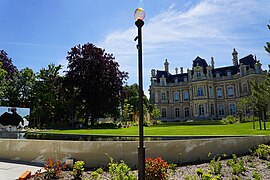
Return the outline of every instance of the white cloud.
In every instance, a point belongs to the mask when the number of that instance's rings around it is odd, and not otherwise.
[[[187,3],[188,9],[186,10],[176,9],[176,5],[172,5],[166,10],[161,12],[154,17],[147,18],[143,30],[143,45],[145,74],[144,83],[145,81],[144,89],[147,89],[146,85],[149,84],[150,68],[162,68],[164,59],[167,58],[171,61],[171,65],[182,66],[189,68],[191,64],[192,58],[196,57],[198,54],[205,55],[204,59],[213,56],[217,56],[217,64],[226,65],[230,62],[231,57],[230,53],[233,47],[242,50],[246,53],[250,51],[249,53],[258,52],[258,47],[251,45],[254,40],[252,40],[252,34],[258,34],[253,26],[257,26],[261,24],[269,14],[270,4],[267,0],[260,0],[256,1],[252,0],[239,1],[231,0],[203,0],[194,5]],[[137,64],[137,57],[136,42],[132,41],[136,34],[136,27],[134,26],[122,31],[116,31],[108,34],[104,40],[98,46],[105,48],[107,52],[113,52],[122,70],[130,72],[130,82],[136,82]],[[227,63],[221,62],[222,58],[230,59]],[[227,57],[223,57],[226,52]]]

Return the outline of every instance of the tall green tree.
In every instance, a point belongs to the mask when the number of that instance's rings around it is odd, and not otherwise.
[[[106,53],[104,49],[99,48],[92,44],[88,43],[83,45],[78,45],[72,48],[68,53],[67,59],[68,61],[68,71],[66,72],[65,81],[64,87],[68,88],[73,95],[72,97],[76,98],[77,101],[80,101],[81,106],[81,110],[84,115],[85,125],[88,125],[89,118],[91,118],[91,125],[95,125],[94,124],[97,118],[102,117],[106,115],[116,116],[119,111],[118,107],[119,107],[121,98],[121,94],[123,90],[123,86],[125,82],[128,77],[126,72],[119,71],[119,64],[115,60],[112,54]]]
[[[18,71],[16,67],[16,66],[13,65],[12,59],[8,57],[8,55],[4,50],[0,50],[0,61],[2,64],[2,68],[7,72],[5,76],[5,83],[1,84],[3,92],[2,103],[3,105],[8,106],[18,106],[19,104],[19,92],[16,86],[17,86],[18,80]]]
[[[39,117],[41,118],[41,122],[46,123],[54,122],[58,121],[57,112],[58,114],[58,109],[57,109],[60,105],[62,103],[60,99],[61,95],[60,90],[61,92],[61,84],[62,78],[60,75],[61,65],[57,66],[53,64],[49,64],[47,68],[42,68],[37,74],[37,79],[34,84],[32,94],[33,92],[32,102],[33,100],[31,107],[32,108],[31,115],[34,117]]]
[[[33,88],[35,81],[35,74],[32,69],[31,69],[27,67],[19,71],[18,76],[18,84],[17,84],[19,91],[20,94],[19,99],[21,104],[27,106],[29,106],[31,102],[33,90]]]
[[[270,42],[266,42],[266,46],[264,46],[266,51],[269,53],[270,53]],[[270,25],[267,25],[267,26],[270,31]]]

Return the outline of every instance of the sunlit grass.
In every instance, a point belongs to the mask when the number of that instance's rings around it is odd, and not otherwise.
[[[258,121],[256,124],[256,128],[254,131],[252,122],[248,123],[244,123],[224,125],[189,125],[178,123],[171,124],[169,123],[147,127],[144,127],[144,134],[150,136],[155,136],[159,135],[163,136],[170,135],[168,136],[195,135],[234,135],[270,135],[270,122],[267,122],[267,130],[260,130]],[[139,130],[138,126],[133,126],[129,128],[109,129],[85,129],[63,130],[55,130],[45,131],[47,132],[61,134],[82,134],[117,135],[128,135],[128,136],[132,135],[137,136]],[[263,129],[263,125],[262,128]]]

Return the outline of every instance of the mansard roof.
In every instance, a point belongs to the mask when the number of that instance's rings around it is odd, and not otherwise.
[[[254,65],[256,64],[256,59],[254,59],[254,56],[250,54],[250,55],[247,56],[240,59],[239,60],[239,65],[231,66],[220,67],[218,68],[212,69],[212,73],[215,78],[217,73],[219,73],[221,77],[222,76],[227,76],[227,72],[230,71],[232,76],[238,73],[239,73],[239,67],[241,63],[244,65],[246,65],[247,70],[251,69],[250,68],[254,69]],[[158,83],[163,74],[169,84],[170,83],[174,83],[176,78],[177,78],[179,82],[182,81],[184,81],[184,78],[187,77],[188,79],[188,73],[176,74],[173,75],[166,71],[163,71],[157,70],[157,75],[156,75]],[[202,57],[197,56],[193,61],[193,65],[191,66],[195,67],[198,65],[202,67],[203,67],[203,72],[206,73],[206,68],[208,65],[205,59],[200,58]],[[191,72],[192,75],[194,73],[192,69]]]
[[[193,67],[196,67],[198,65],[204,68],[206,68],[208,65],[205,59],[200,58],[202,57],[197,56],[193,61]]]

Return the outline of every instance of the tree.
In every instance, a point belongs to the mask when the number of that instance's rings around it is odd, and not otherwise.
[[[266,46],[264,46],[265,50],[270,54],[270,42],[266,42]],[[269,30],[270,30],[270,25],[267,25]]]
[[[107,115],[116,116],[119,111],[118,107],[120,103],[121,98],[121,94],[123,90],[123,85],[128,77],[126,72],[119,71],[119,64],[115,60],[112,54],[105,53],[105,50],[97,47],[92,44],[88,43],[83,45],[78,45],[72,48],[67,57],[68,63],[68,70],[66,73],[64,87],[68,88],[71,93],[76,100],[80,102],[82,111],[84,115],[85,121],[85,125],[88,126],[88,119],[91,118],[91,125],[93,126],[97,118],[102,117]]]
[[[18,105],[18,101],[19,93],[17,88],[16,87],[18,78],[17,77],[18,71],[16,67],[16,66],[13,65],[12,60],[12,59],[8,57],[8,55],[4,50],[0,50],[0,61],[2,65],[2,69],[6,71],[6,73],[4,79],[5,81],[2,85],[1,83],[2,88],[1,88],[3,93],[2,102],[4,105],[9,106],[16,106]]]
[[[32,69],[31,69],[27,67],[19,71],[18,76],[18,87],[20,95],[19,99],[21,104],[22,105],[29,106],[29,105],[31,101],[33,88],[35,80],[35,74]]]
[[[61,92],[62,78],[59,73],[61,69],[61,65],[56,66],[53,64],[49,64],[47,70],[46,68],[42,68],[38,74],[37,72],[37,79],[34,84],[33,89],[33,101],[31,106],[32,110],[31,111],[31,115],[34,117],[40,117],[42,122],[44,123],[49,122],[55,122],[59,120],[59,108],[63,102],[63,99],[61,99]]]
[[[7,74],[7,71],[2,68],[2,64],[0,61],[0,106],[1,104],[1,100],[4,96],[4,92],[5,84],[6,83],[5,78]]]

